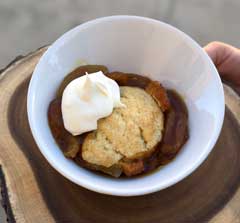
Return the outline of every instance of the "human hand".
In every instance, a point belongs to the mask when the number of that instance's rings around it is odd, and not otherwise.
[[[204,48],[212,60],[216,67],[222,79],[223,79],[230,83],[239,94],[240,92],[240,49],[238,49],[230,45],[224,43],[218,42],[212,42],[207,45]]]

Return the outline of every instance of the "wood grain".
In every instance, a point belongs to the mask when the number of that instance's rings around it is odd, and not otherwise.
[[[13,63],[3,71],[0,77],[0,110],[1,114],[0,121],[0,161],[5,178],[6,190],[2,193],[9,195],[5,199],[6,205],[10,206],[12,215],[10,220],[22,223],[29,222],[57,222],[61,223],[102,222],[107,223],[114,222],[118,223],[131,222],[158,222],[165,223],[211,222],[215,223],[230,222],[240,222],[240,130],[239,126],[240,114],[239,97],[229,88],[225,88],[227,106],[223,128],[218,142],[208,158],[193,174],[177,184],[160,192],[144,196],[125,198],[104,195],[89,191],[70,182],[54,170],[42,156],[33,139],[28,125],[26,109],[26,97],[29,80],[35,66],[45,49],[45,47]]]

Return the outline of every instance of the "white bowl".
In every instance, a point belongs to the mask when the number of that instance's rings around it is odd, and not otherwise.
[[[36,67],[30,83],[27,102],[29,123],[34,137],[41,152],[54,168],[67,178],[77,184],[94,191],[107,194],[125,196],[141,195],[154,192],[173,185],[194,171],[205,159],[212,149],[219,135],[222,126],[224,115],[224,94],[220,78],[211,60],[200,46],[184,33],[169,25],[152,19],[133,16],[113,16],[97,19],[80,25],[64,34],[45,52]],[[151,174],[141,177],[129,179],[116,179],[96,174],[75,164],[64,156],[55,142],[48,125],[47,111],[50,101],[54,99],[56,90],[65,76],[83,60],[90,64],[99,64],[106,65],[111,71],[115,70],[146,75],[163,83],[165,87],[175,89],[183,96],[189,110],[189,119],[190,137],[174,161]]]

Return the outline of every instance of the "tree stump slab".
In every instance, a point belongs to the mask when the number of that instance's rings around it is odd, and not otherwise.
[[[52,168],[41,154],[34,141],[28,124],[26,104],[29,81],[35,66],[47,48],[46,46],[24,57],[19,57],[0,72],[0,140],[1,190],[3,198],[3,205],[6,211],[9,222],[26,223],[49,223],[53,222],[62,223],[85,223],[89,222],[120,223],[130,222],[137,223],[198,223],[209,222],[213,223],[240,222],[240,98],[231,88],[225,86],[226,108],[224,123],[221,134],[215,147],[207,159],[194,173],[175,185],[161,191],[148,195],[136,197],[118,197],[99,194],[85,189],[73,183],[66,179]]]

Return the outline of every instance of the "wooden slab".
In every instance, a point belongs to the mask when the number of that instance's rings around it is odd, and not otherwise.
[[[94,193],[78,186],[70,182],[54,170],[43,157],[37,147],[32,137],[27,120],[26,103],[27,90],[30,78],[34,68],[40,57],[47,48],[42,48],[31,54],[15,61],[2,71],[0,78],[0,153],[2,192],[4,199],[4,206],[7,212],[10,222],[23,223],[27,222],[42,223],[54,222],[63,223],[84,223],[89,222],[120,223],[129,222],[150,223],[154,222],[169,223],[210,222],[215,223],[240,222],[240,124],[240,101],[237,95],[229,88],[225,86],[226,101],[227,105],[224,125],[218,142],[208,158],[193,174],[177,184],[160,192],[144,196],[127,198],[110,196]]]

